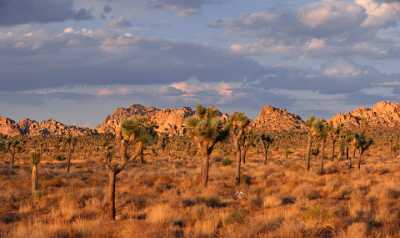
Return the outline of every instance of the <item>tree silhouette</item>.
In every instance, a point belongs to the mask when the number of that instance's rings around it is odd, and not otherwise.
[[[355,143],[359,153],[358,168],[360,171],[361,167],[362,157],[364,153],[368,150],[373,143],[373,140],[365,135],[365,133],[359,133],[355,134]]]
[[[241,174],[241,163],[245,152],[246,134],[246,130],[247,128],[250,124],[250,120],[244,113],[236,112],[230,117],[230,122],[229,122],[231,127],[230,132],[233,142],[234,149],[235,149],[237,164],[235,182],[237,185],[240,184]]]
[[[126,167],[131,158],[136,158],[142,153],[144,144],[149,140],[153,140],[156,135],[155,128],[156,127],[153,123],[149,123],[147,119],[143,117],[133,117],[129,119],[124,121],[118,129],[116,138],[120,140],[120,161],[113,160],[114,149],[107,140],[105,144],[106,147],[105,164],[108,171],[109,180],[108,189],[108,197],[109,215],[110,219],[114,220],[116,215],[115,197],[116,187],[116,181],[117,177]],[[129,154],[129,145],[134,145],[134,153],[131,157]]]
[[[214,149],[217,143],[222,141],[226,139],[229,135],[229,125],[222,120],[219,113],[216,109],[211,107],[207,108],[200,105],[196,106],[196,111],[194,115],[186,120],[185,126],[188,130],[188,134],[193,140],[196,145],[197,143],[198,151],[203,159],[202,171],[201,174],[202,180],[202,184],[205,188],[208,184],[209,176],[210,156]]]
[[[271,135],[265,133],[261,133],[263,134],[258,135],[258,139],[260,143],[262,146],[264,157],[264,164],[266,165],[268,161],[268,156],[269,150],[274,141],[274,137]]]

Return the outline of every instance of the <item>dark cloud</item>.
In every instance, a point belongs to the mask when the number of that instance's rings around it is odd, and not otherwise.
[[[107,27],[108,26],[112,28],[119,28],[132,27],[133,25],[130,21],[124,18],[120,17],[119,18],[115,18],[111,20],[107,23]]]
[[[68,20],[84,20],[91,19],[92,16],[89,10],[83,8],[79,9],[74,9],[73,2],[72,0],[0,0],[0,25],[9,26],[30,23],[41,23],[58,22]]]
[[[254,61],[225,51],[197,44],[138,38],[132,35],[112,36],[103,37],[106,33],[98,33],[88,30],[79,33],[45,34],[38,36],[33,35],[29,37],[22,36],[9,40],[9,47],[1,48],[0,63],[3,67],[1,81],[2,86],[0,91],[15,90],[26,90],[40,88],[81,85],[118,84],[135,84],[139,85],[158,84],[165,84],[187,80],[194,77],[202,81],[238,81],[246,77],[255,78],[262,74],[264,68]],[[11,42],[21,42],[17,46]],[[24,71],[19,67],[24,64]]]
[[[183,16],[189,16],[194,14],[198,12],[204,5],[209,4],[213,4],[222,2],[224,0],[151,0],[148,2],[148,6],[152,8],[176,12],[178,15]]]
[[[107,14],[112,12],[112,7],[109,5],[105,5],[103,8],[103,13]]]

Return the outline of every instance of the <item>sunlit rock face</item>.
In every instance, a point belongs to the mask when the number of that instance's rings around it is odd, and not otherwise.
[[[259,114],[252,123],[252,126],[258,130],[268,132],[280,132],[284,131],[291,132],[302,132],[306,130],[304,122],[301,117],[295,114],[289,112],[285,109],[278,108],[267,105],[262,108]]]
[[[364,126],[372,128],[392,128],[400,126],[400,104],[398,103],[383,101],[377,103],[370,108],[357,108],[351,112],[345,113],[340,113],[331,118],[330,120],[334,125],[342,124],[347,127],[351,128]]]
[[[21,133],[18,126],[15,121],[11,119],[6,117],[0,116],[0,133],[1,135],[10,136],[17,136],[21,135]]]
[[[133,116],[139,115],[147,117],[150,121],[154,122],[158,125],[157,132],[164,132],[173,134],[178,133],[183,129],[184,122],[186,119],[194,114],[194,112],[191,108],[187,107],[179,108],[171,108],[161,109],[153,107],[148,107],[138,104],[134,104],[127,108],[119,108],[114,111],[111,115],[107,116],[103,123],[102,123],[97,127],[98,133],[114,133],[123,121]]]

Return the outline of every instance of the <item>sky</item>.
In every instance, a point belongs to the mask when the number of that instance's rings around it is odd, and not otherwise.
[[[399,101],[400,83],[400,1],[392,0],[152,0],[0,0],[0,114],[17,120],[26,117],[38,120],[53,118],[65,123],[94,127],[118,107],[140,104],[162,107],[194,106],[199,103],[216,106],[225,112],[243,111],[253,118],[264,104],[285,108],[304,117],[311,115],[326,117],[361,106],[368,106],[380,100]]]

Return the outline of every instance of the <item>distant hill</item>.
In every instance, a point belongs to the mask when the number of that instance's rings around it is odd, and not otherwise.
[[[124,120],[135,115],[147,116],[152,121],[158,124],[158,132],[178,133],[182,130],[185,120],[196,112],[189,107],[160,109],[155,107],[149,107],[138,104],[134,104],[126,108],[118,108],[111,114],[95,129],[67,125],[52,119],[39,122],[31,119],[23,119],[17,122],[9,118],[0,116],[0,134],[8,136],[16,136],[21,135],[34,136],[39,135],[39,132],[43,130],[53,135],[71,135],[75,136],[90,135],[98,133],[114,133],[119,124]],[[396,128],[400,126],[400,103],[382,101],[377,103],[370,108],[362,107],[346,113],[340,113],[328,120],[336,125],[341,124],[349,128],[357,128],[361,126],[366,126],[373,129],[385,129]],[[303,132],[307,130],[304,122],[300,116],[289,112],[285,109],[277,108],[266,104],[261,110],[257,117],[252,122],[252,127],[265,132],[278,133],[283,131],[298,132]],[[228,114],[221,113],[221,117],[228,117]]]
[[[97,134],[96,130],[81,127],[66,125],[62,123],[52,119],[46,120],[40,122],[26,118],[19,121],[18,123],[13,120],[12,119],[0,116],[0,134],[13,137],[14,136],[22,136],[20,135],[29,136],[35,136],[40,135],[40,131],[47,133],[51,135],[66,135],[79,136]]]
[[[305,124],[301,117],[295,114],[289,112],[285,109],[277,108],[269,105],[265,105],[261,110],[257,117],[256,117],[252,123],[252,126],[258,130],[275,133],[285,131],[298,132],[302,132],[306,130]]]
[[[157,132],[165,132],[173,134],[178,132],[182,129],[185,119],[189,117],[195,113],[191,108],[187,107],[179,108],[173,108],[161,109],[153,107],[148,107],[138,104],[134,104],[127,108],[120,108],[116,109],[113,113],[105,118],[104,122],[100,124],[97,128],[99,133],[114,133],[116,128],[122,123],[122,121],[136,115],[145,116],[158,125]]]
[[[329,120],[335,125],[342,124],[349,128],[354,128],[362,126],[366,126],[370,128],[379,129],[386,129],[395,128],[400,126],[400,104],[398,103],[383,101],[378,102],[370,108],[364,107],[357,108],[350,112],[344,113],[340,113],[336,115]]]

